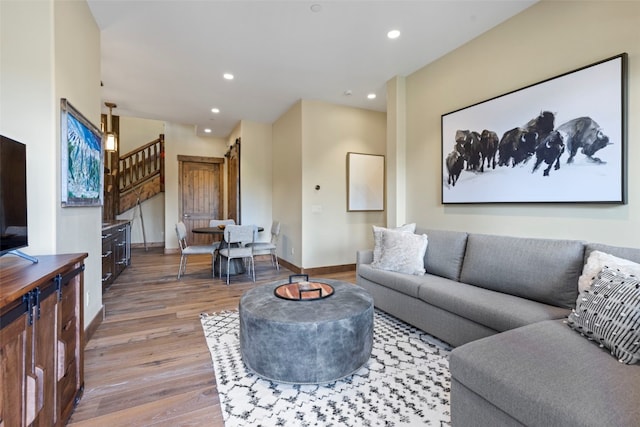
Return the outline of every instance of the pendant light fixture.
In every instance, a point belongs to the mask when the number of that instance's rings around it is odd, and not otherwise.
[[[105,106],[109,108],[109,112],[107,120],[107,131],[105,135],[105,150],[111,152],[117,151],[117,145],[118,141],[116,133],[112,131],[112,108],[116,108],[117,106],[116,104],[109,102],[105,102]]]

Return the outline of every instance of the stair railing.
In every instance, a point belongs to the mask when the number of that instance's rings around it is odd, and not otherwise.
[[[160,174],[161,191],[164,191],[164,135],[160,133],[159,138],[119,157],[119,188],[120,194],[126,193]]]

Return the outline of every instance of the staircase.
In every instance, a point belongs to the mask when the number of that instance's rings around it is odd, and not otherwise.
[[[161,134],[157,139],[146,144],[120,157],[118,167],[119,198],[118,215],[134,207],[139,197],[142,202],[164,191],[164,135]]]
[[[104,219],[114,219],[115,216],[135,207],[138,199],[142,202],[164,191],[164,135],[160,134],[158,138],[136,149],[117,158],[117,166],[105,171],[105,194]]]

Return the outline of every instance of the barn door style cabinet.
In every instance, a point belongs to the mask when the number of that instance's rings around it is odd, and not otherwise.
[[[37,264],[10,255],[0,258],[0,271],[2,278],[0,288],[0,427],[27,426],[65,426],[82,392],[84,381],[84,365],[83,276],[84,266],[83,261],[87,254],[66,254],[64,255],[40,256]]]

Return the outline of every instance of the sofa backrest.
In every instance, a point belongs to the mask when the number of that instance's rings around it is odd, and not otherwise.
[[[418,227],[415,233],[422,234],[426,234],[428,238],[428,244],[424,259],[425,269],[427,273],[436,275],[458,281],[459,279],[467,241],[467,233],[463,232],[442,230],[422,229]]]
[[[640,249],[636,248],[623,247],[613,246],[608,245],[599,243],[587,243],[585,247],[584,260],[585,265],[589,256],[593,250],[597,250],[606,253],[610,254],[617,257],[627,259],[636,263],[640,263]]]
[[[584,255],[584,243],[580,241],[526,238],[477,234],[468,234],[466,249],[460,277],[461,282],[533,300],[560,307],[570,308],[574,307],[578,292],[578,278],[582,271]]]

